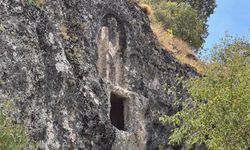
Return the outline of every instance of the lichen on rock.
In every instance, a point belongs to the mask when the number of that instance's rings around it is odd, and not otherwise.
[[[164,93],[164,83],[172,84],[178,75],[186,77],[196,74],[192,68],[181,64],[163,49],[157,46],[146,15],[138,6],[125,0],[71,0],[46,0],[38,6],[29,3],[23,0],[0,0],[0,94],[9,99],[17,96],[21,100],[16,104],[20,112],[19,119],[24,122],[31,139],[36,141],[40,149],[116,149],[155,149],[161,144],[166,144],[171,127],[160,125],[154,112],[167,113],[172,111],[171,105],[172,97]],[[126,123],[126,131],[118,130],[110,121],[110,98],[112,92],[127,98]],[[187,94],[186,91],[180,91],[184,98]],[[62,31],[62,25],[67,29]]]

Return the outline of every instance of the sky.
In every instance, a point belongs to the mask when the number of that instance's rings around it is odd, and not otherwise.
[[[209,27],[209,35],[206,40],[204,47],[205,49],[209,49],[212,48],[213,44],[219,41],[219,39],[223,37],[226,31],[231,35],[236,36],[250,36],[250,30],[249,32],[250,26],[250,0],[216,0],[217,6],[213,15],[211,15],[208,21]]]

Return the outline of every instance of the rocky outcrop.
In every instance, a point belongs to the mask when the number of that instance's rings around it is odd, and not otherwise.
[[[18,99],[17,106],[20,112],[15,115],[17,120],[24,123],[31,138],[36,141],[40,149],[101,149],[128,149],[132,150],[141,149],[155,149],[161,144],[166,145],[171,127],[161,125],[158,121],[157,113],[171,113],[176,110],[172,107],[173,94],[165,94],[164,85],[175,86],[176,80],[179,76],[187,77],[196,73],[193,69],[180,63],[163,49],[158,47],[149,25],[149,21],[147,17],[136,4],[126,0],[36,0],[32,1],[20,0],[0,0],[0,100]],[[179,101],[187,96],[187,92],[180,87],[176,89]]]

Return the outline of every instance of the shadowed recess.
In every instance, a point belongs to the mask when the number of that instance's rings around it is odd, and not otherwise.
[[[110,116],[111,122],[117,129],[121,130],[125,130],[125,110],[124,112],[125,105],[124,107],[126,99],[125,98],[120,96],[113,93],[111,93],[110,100],[111,105]]]

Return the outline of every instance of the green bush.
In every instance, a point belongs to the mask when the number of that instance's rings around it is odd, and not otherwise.
[[[154,11],[154,16],[150,17],[153,24],[160,24],[164,25],[166,29],[172,30],[175,36],[180,38],[188,43],[193,47],[194,51],[198,52],[204,43],[205,39],[208,35],[208,28],[207,21],[209,16],[214,13],[214,10],[216,6],[216,0],[140,0],[140,2],[151,6]]]
[[[205,22],[203,23],[206,23],[209,16],[214,13],[214,10],[216,6],[216,0],[171,0],[179,3],[181,3],[181,2],[190,4],[192,7],[193,8],[198,11],[200,17],[202,17]]]
[[[199,17],[198,12],[194,9],[188,4],[184,3],[168,2],[163,2],[158,5],[158,6],[155,11],[154,16],[155,16],[155,20],[160,23],[167,29],[171,29],[173,32],[174,36],[178,37],[180,38],[188,43],[196,49],[200,48],[204,42],[205,37],[207,36],[207,32],[205,24],[204,24],[202,19]]]
[[[195,143],[207,145],[208,148],[214,150],[245,150],[250,149],[250,44],[248,39],[244,38],[233,38],[228,36],[223,40],[219,44],[215,45],[212,57],[212,61],[202,77],[197,77],[190,80],[187,84],[192,100],[186,100],[182,105],[182,111],[179,112],[171,116],[163,116],[159,119],[164,122],[172,123],[176,128],[173,129],[173,133],[170,137],[170,144],[183,143],[188,147],[191,147]]]
[[[207,20],[210,15],[214,13],[214,9],[216,8],[216,0],[138,0],[143,3],[148,4],[155,6],[159,6],[160,5],[165,3],[163,2],[170,2],[185,3],[191,5],[194,10],[198,11],[199,15],[204,21],[205,25],[207,22]]]

